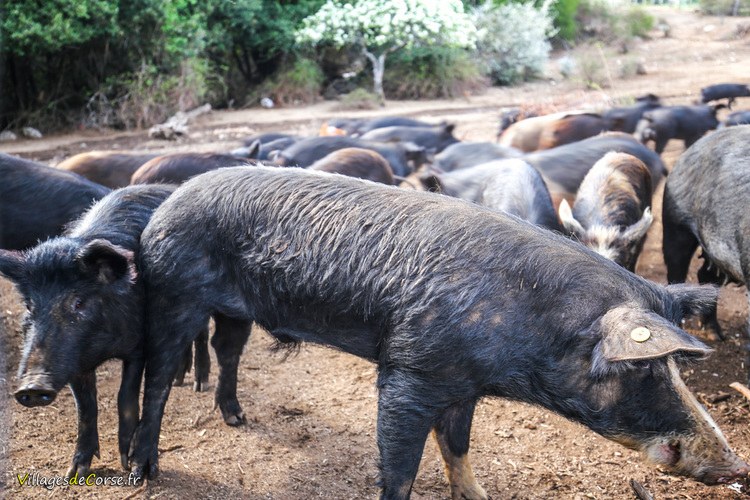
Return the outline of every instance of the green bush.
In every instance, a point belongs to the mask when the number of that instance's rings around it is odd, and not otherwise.
[[[340,97],[339,102],[335,109],[342,111],[363,110],[370,110],[379,108],[382,104],[380,98],[374,93],[368,90],[362,88],[358,88],[349,93],[345,94]]]
[[[320,98],[324,76],[322,70],[315,61],[305,58],[298,58],[287,68],[283,68],[264,85],[263,93],[272,98],[276,104],[284,106],[303,103],[312,103]]]
[[[0,129],[24,124],[33,119],[36,126],[46,125],[46,129],[82,123],[111,123],[119,105],[124,105],[122,124],[146,123],[150,117],[160,116],[162,106],[154,104],[163,98],[176,100],[164,104],[164,109],[180,109],[196,99],[206,99],[219,106],[235,101],[243,102],[249,87],[257,85],[278,71],[294,54],[294,34],[300,21],[318,9],[324,0],[303,0],[292,2],[280,0],[58,0],[14,0],[0,3],[0,89]],[[141,97],[144,111],[141,117],[134,117],[137,96]],[[146,95],[146,89],[152,89],[156,97]]]
[[[633,37],[640,37],[645,38],[654,27],[655,23],[654,17],[643,9],[636,7],[631,7],[622,18],[627,34]]]
[[[732,15],[735,4],[735,0],[700,0],[699,5],[702,13],[708,15]],[[750,0],[740,0],[737,11],[737,15],[745,16],[750,15]]]
[[[636,37],[647,37],[655,24],[655,19],[641,7],[634,6],[625,10],[614,7],[605,0],[581,0],[577,10],[576,19],[578,29],[577,38],[581,40],[594,39],[610,44],[621,43]]]
[[[466,50],[452,47],[431,46],[429,47],[417,47],[396,52],[387,59],[384,80],[384,89],[389,98],[400,99],[451,98],[467,94],[486,87],[486,83],[477,65]]]

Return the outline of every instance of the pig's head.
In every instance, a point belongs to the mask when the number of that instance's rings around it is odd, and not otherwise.
[[[555,377],[566,377],[565,388],[556,392],[562,399],[560,412],[583,423],[604,436],[628,447],[643,452],[648,459],[675,473],[688,475],[708,484],[725,481],[748,475],[750,467],[731,450],[720,429],[682,381],[677,363],[690,358],[703,358],[711,352],[709,348],[656,313],[628,304],[611,309],[575,337],[575,345],[565,356]],[[675,289],[676,300],[668,315],[676,317],[706,308],[705,294],[716,294],[710,286],[702,297],[688,288]]]
[[[653,216],[649,207],[644,210],[640,219],[631,225],[624,228],[617,226],[608,226],[596,225],[586,228],[575,218],[567,201],[563,200],[559,207],[559,216],[565,230],[583,244],[599,254],[617,263],[627,269],[633,271],[645,237],[653,221]]]
[[[102,239],[82,243],[78,240],[62,237],[47,241],[24,253],[0,250],[0,273],[15,283],[26,304],[27,310],[24,320],[24,346],[18,374],[19,385],[15,395],[18,402],[26,406],[37,406],[51,403],[59,390],[67,384],[76,373],[91,370],[106,359],[127,353],[138,345],[139,338],[133,336],[140,331],[142,295],[134,291],[136,276],[133,253]]]

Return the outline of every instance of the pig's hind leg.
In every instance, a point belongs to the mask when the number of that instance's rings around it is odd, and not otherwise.
[[[195,375],[194,388],[194,392],[200,392],[206,389],[210,368],[210,358],[208,350],[208,339],[209,335],[208,324],[201,331],[194,342],[195,351],[194,368],[194,377]]]
[[[214,317],[216,330],[210,342],[215,350],[219,367],[218,381],[215,396],[215,403],[220,409],[225,423],[232,426],[237,426],[247,422],[236,395],[238,366],[241,354],[250,334],[251,323],[243,320],[236,320],[217,313]]]
[[[381,499],[408,499],[418,470],[425,443],[431,427],[445,409],[436,398],[435,390],[428,381],[422,381],[410,374],[399,371],[383,370],[379,375],[378,383],[379,391],[377,426],[377,440],[380,453],[380,485],[382,489]]]
[[[442,415],[433,429],[433,435],[439,446],[446,468],[446,473],[451,489],[451,497],[455,500],[467,499],[472,500],[487,500],[488,496],[484,490],[476,481],[468,456],[472,420],[476,403],[475,399],[458,403],[448,408]]]

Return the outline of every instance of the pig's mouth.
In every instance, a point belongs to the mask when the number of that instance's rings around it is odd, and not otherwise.
[[[41,374],[24,378],[21,385],[14,393],[17,402],[27,407],[35,407],[48,405],[53,402],[56,397],[58,391],[53,388],[48,376],[44,374]]]
[[[694,453],[677,439],[653,445],[645,450],[650,459],[676,473],[690,476],[703,483],[709,485],[720,483],[728,483],[747,476],[750,472],[750,466],[728,449],[721,450],[727,455],[722,457],[714,457],[713,460]]]

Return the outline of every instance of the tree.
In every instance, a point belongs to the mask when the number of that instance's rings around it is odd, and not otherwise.
[[[354,46],[359,48],[372,65],[374,82],[374,91],[382,101],[385,97],[383,90],[383,77],[387,55],[403,48],[431,45],[436,45],[473,48],[477,33],[476,28],[464,11],[462,2],[458,0],[360,0],[355,3],[343,3],[339,0],[328,0],[317,13],[305,19],[297,34],[297,42],[318,45],[329,43],[339,47]]]

